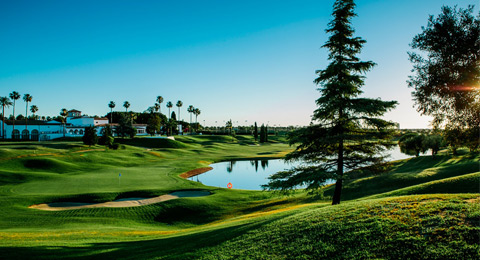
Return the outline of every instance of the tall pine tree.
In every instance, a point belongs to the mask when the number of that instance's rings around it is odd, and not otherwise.
[[[361,61],[357,56],[366,40],[353,36],[354,30],[351,25],[351,18],[357,15],[354,12],[355,5],[353,0],[338,0],[334,3],[333,19],[328,25],[326,32],[331,34],[328,41],[322,47],[329,50],[329,64],[326,69],[315,71],[318,75],[314,82],[318,85],[321,97],[315,101],[318,107],[314,112],[311,125],[293,132],[289,136],[289,143],[297,146],[295,150],[287,155],[286,159],[292,161],[303,161],[307,164],[277,173],[269,177],[270,181],[264,187],[269,189],[286,191],[305,184],[309,190],[321,189],[328,179],[336,180],[335,189],[332,204],[340,204],[344,170],[352,170],[362,167],[379,165],[384,159],[382,152],[395,144],[389,140],[393,131],[394,123],[377,118],[396,106],[396,101],[383,101],[376,99],[360,98],[361,90],[365,78],[363,74],[371,69],[376,64],[371,61]]]

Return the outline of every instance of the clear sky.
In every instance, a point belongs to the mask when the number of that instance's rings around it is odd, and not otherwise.
[[[326,50],[320,48],[328,38],[324,31],[331,18],[333,0],[229,1],[190,0],[178,1],[127,1],[123,0],[107,1],[40,1],[0,0],[0,96],[7,96],[12,90],[33,95],[33,104],[39,107],[38,115],[58,115],[61,108],[77,109],[88,115],[104,115],[110,111],[107,105],[111,100],[117,103],[115,110],[124,110],[122,103],[127,100],[131,103],[130,110],[141,112],[154,104],[157,95],[163,96],[162,112],[166,112],[165,102],[183,100],[181,119],[187,119],[187,106],[192,105],[202,110],[198,120],[209,125],[224,125],[225,120],[231,119],[241,125],[253,123],[275,125],[305,125],[309,123],[319,93],[314,84],[315,70],[325,68],[328,63]],[[385,118],[398,122],[402,128],[424,128],[429,126],[429,118],[417,114],[406,82],[412,66],[408,60],[409,43],[427,22],[429,14],[439,15],[442,5],[465,7],[473,3],[478,14],[479,0],[357,0],[357,16],[353,21],[357,35],[367,40],[361,55],[362,60],[371,60],[379,64],[367,76],[363,96],[399,101],[400,105],[393,111],[387,114]],[[25,103],[19,99],[16,112],[25,114]],[[12,114],[12,107],[5,113]]]

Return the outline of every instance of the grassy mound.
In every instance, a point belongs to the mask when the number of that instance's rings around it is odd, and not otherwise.
[[[392,170],[378,175],[374,174],[367,174],[363,173],[359,178],[355,178],[355,173],[351,173],[346,177],[350,177],[345,182],[342,193],[342,200],[356,199],[369,196],[405,188],[433,181],[456,177],[472,173],[478,172],[480,155],[478,154],[470,154],[454,157],[447,155],[433,157],[429,156],[424,156],[413,158],[396,162]],[[478,186],[468,185],[466,187],[454,189],[462,193],[479,192]],[[325,196],[332,196],[334,188],[333,186],[325,190]],[[438,189],[435,193],[449,192],[443,189]]]
[[[391,192],[371,196],[368,198],[377,198],[389,196],[397,196],[419,194],[427,194],[450,193],[480,193],[480,172],[476,173],[468,174],[460,176],[443,179],[412,186],[406,188],[395,190]]]
[[[479,259],[480,255],[480,229],[479,225],[480,209],[480,200],[478,196],[466,195],[429,195],[427,196],[413,196],[345,203],[341,206],[331,206],[305,212],[268,224],[260,228],[251,230],[243,235],[210,248],[203,249],[196,253],[202,259],[367,259]]]
[[[71,171],[77,169],[77,166],[74,164],[59,160],[50,158],[35,158],[31,159],[24,159],[22,162],[25,168],[36,170],[46,171],[59,173],[63,173]]]
[[[115,142],[128,145],[147,148],[187,148],[187,145],[183,144],[183,143],[178,141],[165,138],[139,138],[127,139],[117,138],[116,137]]]

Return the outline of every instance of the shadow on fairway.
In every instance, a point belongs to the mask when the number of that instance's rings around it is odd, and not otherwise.
[[[284,215],[253,223],[241,224],[234,226],[182,236],[141,241],[109,243],[96,243],[78,247],[76,246],[50,246],[28,247],[6,247],[0,248],[0,259],[160,259],[191,259],[197,257],[196,250],[216,246],[224,242],[235,238],[249,231],[285,217]]]

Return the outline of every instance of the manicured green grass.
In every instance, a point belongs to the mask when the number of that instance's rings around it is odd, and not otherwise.
[[[101,146],[88,147],[77,141],[27,142],[0,142],[0,259],[66,259],[70,258],[105,259],[186,259],[193,258],[216,259],[291,259],[298,258],[313,259],[378,258],[389,259],[410,258],[477,259],[479,250],[479,154],[466,154],[455,157],[443,154],[434,158],[428,156],[395,162],[391,171],[380,174],[363,173],[359,176],[349,175],[340,205],[331,206],[329,200],[331,190],[327,188],[324,200],[315,199],[299,191],[287,197],[271,192],[237,190],[210,187],[178,177],[181,173],[223,160],[253,158],[281,158],[292,148],[285,144],[285,136],[270,136],[267,144],[259,144],[250,136],[178,136],[174,140],[155,138],[141,138],[118,140],[124,146],[117,150],[108,150]],[[185,198],[139,207],[121,208],[93,208],[63,211],[43,211],[27,207],[34,204],[54,202],[101,202],[130,197],[152,197],[180,190],[210,190],[212,196]]]
[[[321,259],[480,259],[480,228],[478,223],[480,215],[480,199],[475,195],[428,195],[426,196],[413,196],[345,203],[341,206],[329,206],[300,213],[249,230],[244,234],[215,246],[202,249],[194,254],[202,259]]]
[[[378,174],[362,174],[360,178],[353,174],[347,175],[347,179],[343,188],[342,199],[345,200],[356,199],[372,195],[393,191],[404,188],[429,182],[451,178],[477,172],[480,172],[480,153],[459,156],[441,155],[435,157],[429,156],[424,156],[398,161],[394,163],[392,169],[384,173]],[[429,189],[429,193],[479,193],[479,186],[475,182],[465,185],[460,181],[457,182],[453,181],[448,183],[448,189],[444,186],[437,185],[433,186]],[[325,196],[332,196],[333,192],[333,186],[325,191]],[[425,192],[407,193],[397,195],[418,194],[424,194]],[[436,190],[432,187],[439,187]]]

